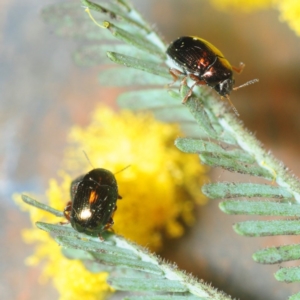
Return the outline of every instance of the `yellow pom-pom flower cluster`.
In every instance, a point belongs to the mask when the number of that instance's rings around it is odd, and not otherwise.
[[[287,0],[283,1],[276,1],[278,9],[279,9],[280,13],[280,20],[288,23],[288,24],[293,31],[295,31],[298,36],[300,36],[300,2],[297,0]]]
[[[113,228],[118,233],[140,244],[156,250],[161,247],[163,234],[172,237],[180,237],[183,233],[183,226],[179,220],[183,220],[187,224],[192,224],[194,220],[193,208],[195,199],[201,203],[205,199],[200,192],[200,187],[204,179],[205,168],[199,164],[199,159],[197,155],[187,155],[180,152],[174,145],[175,138],[179,136],[180,132],[177,125],[171,125],[156,121],[150,114],[135,115],[127,110],[117,114],[106,108],[99,108],[94,114],[90,125],[85,128],[75,127],[71,130],[70,137],[71,146],[66,150],[66,168],[72,172],[77,171],[76,176],[89,171],[91,167],[82,153],[82,149],[86,152],[93,166],[107,169],[116,174],[120,195],[124,198],[116,203],[118,208],[114,218],[115,224]],[[118,172],[128,165],[131,166],[125,170]]]
[[[217,9],[230,11],[233,10],[239,10],[245,12],[251,12],[257,10],[272,8],[277,8],[280,13],[279,19],[284,22],[287,22],[291,29],[298,35],[300,35],[300,2],[297,0],[286,0],[282,1],[276,0],[250,0],[252,1],[246,0],[212,0],[212,2]]]

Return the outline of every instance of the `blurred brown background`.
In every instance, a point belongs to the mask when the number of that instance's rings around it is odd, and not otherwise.
[[[14,1],[2,0],[0,4],[0,101],[1,105],[0,150],[0,225],[1,246],[0,259],[0,299],[57,299],[57,293],[50,285],[38,286],[39,269],[25,267],[23,261],[32,252],[33,246],[23,244],[20,238],[20,228],[30,226],[27,215],[19,211],[11,199],[11,194],[15,192],[30,191],[43,194],[51,177],[55,177],[60,166],[68,130],[74,124],[88,124],[90,113],[98,102],[113,104],[118,90],[102,87],[97,82],[98,68],[86,69],[77,67],[72,63],[71,54],[80,42],[56,37],[51,26],[44,24],[39,15],[41,8],[56,1],[42,1],[32,0]],[[262,11],[247,15],[237,11],[226,13],[218,11],[206,1],[186,0],[148,0],[140,1],[133,1],[147,19],[157,27],[167,43],[182,35],[197,35],[208,40],[219,48],[234,66],[243,61],[246,65],[244,72],[235,78],[238,85],[257,77],[261,82],[233,93],[231,98],[247,127],[281,160],[299,176],[300,164],[297,155],[300,149],[299,137],[300,127],[299,109],[300,83],[300,39],[285,24],[278,21],[278,12],[274,10]],[[237,298],[246,299],[284,299],[300,290],[300,284],[277,283],[272,275],[279,267],[257,265],[250,257],[254,251],[263,247],[298,241],[286,237],[251,239],[238,236],[232,231],[232,223],[248,218],[228,216],[220,212],[216,201],[197,211],[198,223],[181,240],[169,242],[162,255],[169,260],[178,262],[179,266]],[[250,179],[216,170],[212,172],[212,179],[229,181],[234,178],[241,181]]]

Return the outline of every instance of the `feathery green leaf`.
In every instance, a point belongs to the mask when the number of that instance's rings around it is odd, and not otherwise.
[[[119,290],[130,291],[141,291],[145,293],[145,297],[175,297],[180,297],[177,299],[185,299],[228,300],[231,298],[223,294],[218,292],[208,285],[202,282],[197,282],[193,277],[182,272],[173,265],[169,265],[155,255],[150,253],[145,249],[125,239],[110,232],[104,232],[102,236],[104,240],[78,232],[68,225],[56,224],[50,224],[42,222],[36,222],[37,227],[54,235],[55,240],[61,245],[67,249],[63,250],[67,257],[74,259],[81,259],[90,271],[96,272],[113,270],[114,275],[109,277],[108,281],[111,286]],[[26,196],[23,196],[23,201],[43,210],[45,206],[37,201]],[[51,214],[57,210],[46,208]],[[165,293],[162,295],[156,293]]]

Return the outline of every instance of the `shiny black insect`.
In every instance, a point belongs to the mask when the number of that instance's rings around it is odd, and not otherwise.
[[[71,184],[71,201],[69,202],[64,210],[64,215],[68,219],[75,230],[94,236],[98,235],[101,240],[102,238],[102,233],[106,230],[111,228],[114,223],[112,218],[114,213],[117,208],[116,204],[117,200],[122,198],[118,193],[118,186],[114,174],[107,170],[102,168],[98,168],[92,170],[88,173],[77,178]]]
[[[170,73],[175,81],[171,85],[177,81],[180,75],[185,75],[182,84],[186,84],[187,77],[191,78],[194,82],[188,93],[183,100],[184,104],[191,95],[194,87],[197,85],[207,85],[214,89],[222,97],[226,97],[229,101],[229,95],[231,91],[253,83],[259,81],[256,79],[252,80],[238,87],[233,87],[235,82],[233,75],[233,70],[240,74],[245,66],[246,65],[241,62],[239,68],[233,67],[219,50],[214,45],[203,39],[192,36],[185,36],[177,39],[170,44],[167,50],[167,55],[171,60],[180,70],[176,68],[171,68]]]

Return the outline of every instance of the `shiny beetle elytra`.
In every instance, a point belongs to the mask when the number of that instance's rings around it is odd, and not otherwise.
[[[70,222],[73,228],[79,232],[83,232],[89,235],[97,236],[101,239],[103,239],[101,234],[105,231],[111,228],[114,223],[113,220],[113,214],[117,208],[116,204],[117,200],[122,198],[118,193],[118,186],[114,174],[107,170],[102,168],[96,168],[72,181],[71,186],[71,201],[69,202],[64,210],[64,215]]]

